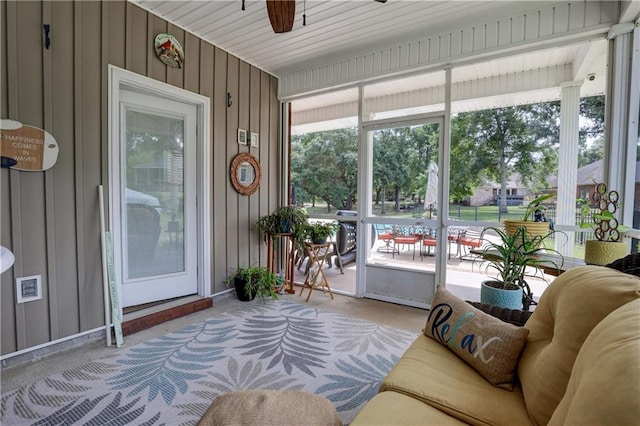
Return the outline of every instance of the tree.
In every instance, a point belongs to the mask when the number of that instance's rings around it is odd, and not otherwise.
[[[410,181],[407,190],[410,193],[418,195],[418,204],[422,204],[422,195],[424,195],[427,183],[428,167],[431,162],[438,163],[439,134],[441,130],[437,124],[424,124],[426,125],[416,126],[409,128],[409,139],[413,153],[408,159],[410,168],[410,175],[417,177]]]
[[[602,95],[590,97],[581,98],[580,103],[580,114],[581,118],[580,122],[579,137],[580,150],[578,160],[578,168],[602,159],[604,154],[604,121],[605,97]]]
[[[305,200],[305,195],[319,198],[327,202],[328,212],[332,206],[349,210],[353,208],[356,199],[357,181],[357,133],[355,128],[318,132],[292,137],[291,163],[292,183],[296,185],[298,200]]]
[[[506,185],[508,177],[514,173],[520,174],[523,182],[533,187],[543,187],[546,177],[554,171],[555,148],[558,143],[557,119],[559,110],[559,102],[552,102],[540,104],[515,106],[460,114],[452,123],[452,127],[460,127],[451,133],[468,135],[468,140],[461,139],[466,146],[473,149],[470,153],[475,165],[465,170],[480,170],[481,175],[500,183],[501,193],[506,195]],[[507,199],[504,195],[500,199],[500,212],[507,213]],[[462,181],[460,189],[465,190],[465,185]],[[457,158],[458,163],[463,158]]]
[[[475,145],[475,140],[467,131],[471,126],[470,122],[474,117],[470,114],[460,114],[452,118],[451,135],[451,152],[452,166],[450,170],[450,196],[452,200],[463,200],[473,195],[476,189],[482,182],[482,174],[483,166],[476,155],[474,155]],[[460,159],[464,159],[464,161],[457,161]]]
[[[411,180],[410,169],[412,160],[411,156],[414,154],[410,141],[411,135],[408,128],[379,129],[374,136],[374,155],[373,180],[375,188],[381,188],[383,201],[383,207],[381,213],[385,213],[384,205],[385,193],[387,189],[392,190],[394,194],[394,210],[399,212],[400,208],[400,195],[402,190],[407,188]]]

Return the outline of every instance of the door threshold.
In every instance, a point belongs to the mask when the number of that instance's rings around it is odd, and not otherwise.
[[[170,300],[165,303],[156,305],[129,313],[123,316],[122,329],[123,337],[152,327],[159,324],[202,310],[212,307],[213,303],[212,298],[206,298],[196,295]]]

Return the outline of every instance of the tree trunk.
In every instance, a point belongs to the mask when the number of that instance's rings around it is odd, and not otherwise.
[[[396,185],[395,188],[395,211],[399,213],[400,209],[400,189],[398,185]]]
[[[501,188],[499,196],[499,214],[508,214],[507,201],[507,178],[506,161],[502,155],[500,161],[500,172],[501,176],[500,187]]]

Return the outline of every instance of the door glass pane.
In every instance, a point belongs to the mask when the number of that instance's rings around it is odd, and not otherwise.
[[[124,191],[126,210],[123,219],[125,234],[123,239],[126,252],[126,267],[125,276],[132,279],[184,271],[184,178],[183,174],[184,166],[184,119],[169,117],[131,110],[126,111],[126,146],[124,162],[126,167],[125,186]]]
[[[394,264],[412,268],[434,270],[437,232],[435,226],[415,226],[416,219],[436,219],[438,212],[437,198],[438,184],[439,126],[434,123],[378,130],[373,133],[373,164],[371,211],[376,218],[394,218],[393,223],[374,224],[373,248],[370,252],[369,262]],[[396,219],[404,220],[399,223]]]

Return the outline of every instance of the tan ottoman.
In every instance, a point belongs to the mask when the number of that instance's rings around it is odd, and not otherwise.
[[[320,425],[331,425],[342,426],[341,420],[333,404],[322,396],[302,391],[248,390],[228,393],[218,396],[212,403],[198,423],[198,426],[218,426],[241,425],[249,426]]]

